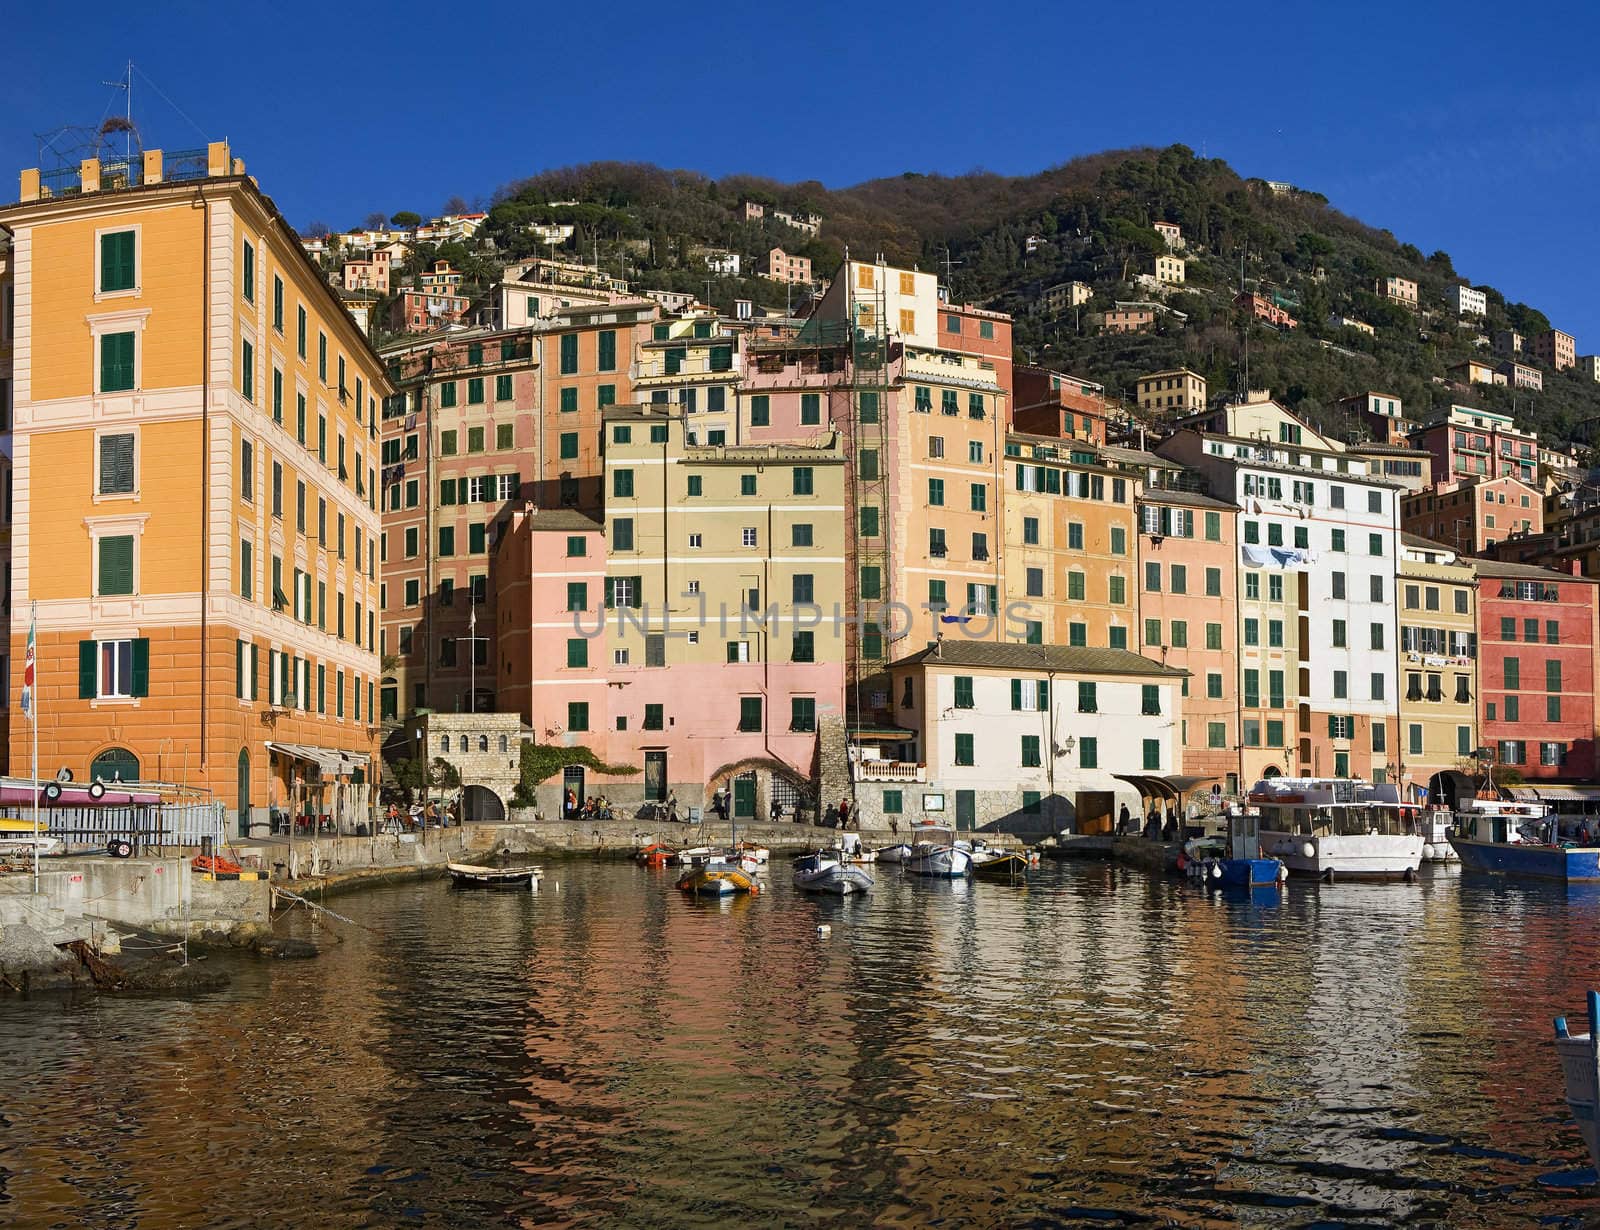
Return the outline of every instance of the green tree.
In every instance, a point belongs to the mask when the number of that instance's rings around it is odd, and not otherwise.
[[[389,219],[390,223],[397,228],[408,229],[414,228],[421,224],[422,220],[421,216],[415,212],[407,210],[395,212]]]

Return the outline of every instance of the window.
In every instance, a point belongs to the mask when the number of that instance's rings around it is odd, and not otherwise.
[[[975,704],[972,677],[956,676],[953,681],[954,687],[954,707],[960,709],[973,709]]]
[[[930,506],[943,506],[945,502],[944,489],[944,479],[928,479],[928,502]]]
[[[83,699],[118,699],[148,696],[149,642],[144,638],[101,641],[89,640],[79,641],[79,697]]]
[[[1226,724],[1222,722],[1207,722],[1207,748],[1218,749],[1226,747]]]
[[[986,511],[986,485],[974,483],[970,485],[970,510],[981,512]]]
[[[1080,681],[1077,685],[1078,698],[1077,711],[1081,713],[1098,713],[1097,696],[1097,684],[1092,681]]]
[[[741,532],[741,540],[742,546],[749,548],[755,548],[758,544],[758,535],[756,527],[742,527]]]
[[[794,632],[791,660],[795,662],[815,662],[815,635],[813,631],[801,629]]]
[[[100,292],[105,293],[132,290],[136,289],[136,232],[132,230],[105,233],[100,236]]]
[[[903,813],[903,792],[897,789],[893,790],[885,789],[882,794],[882,812],[887,815],[898,815]]]
[[[807,733],[816,731],[816,702],[814,697],[791,697],[791,710],[790,731]]]
[[[1098,745],[1096,737],[1082,737],[1078,742],[1079,764],[1081,768],[1098,768]]]
[[[751,474],[740,475],[741,489],[741,496],[753,496],[757,494],[757,480],[756,475]]]
[[[974,737],[971,733],[965,734],[957,733],[955,737],[954,763],[958,766],[974,766]]]
[[[1110,553],[1119,556],[1126,554],[1126,528],[1121,526],[1112,526],[1110,532]]]
[[[567,706],[567,730],[574,732],[585,732],[589,730],[589,704],[585,702],[569,702]]]
[[[560,459],[565,460],[577,459],[579,453],[578,445],[579,437],[577,432],[562,432],[559,439],[559,451]]]
[[[745,696],[740,698],[740,714],[738,728],[740,732],[759,732],[762,728],[762,713],[763,705],[762,698],[758,696]]]
[[[135,443],[133,434],[103,434],[99,439],[100,454],[98,493],[102,495],[113,494],[132,494],[135,489]]]
[[[1161,714],[1160,693],[1160,686],[1147,684],[1141,686],[1141,713],[1145,716],[1156,716]]]
[[[802,393],[801,398],[801,425],[805,426],[820,425],[820,394],[814,393]]]
[[[134,538],[130,534],[98,537],[97,596],[125,596],[134,594]]]
[[[1143,739],[1142,744],[1143,754],[1142,758],[1143,770],[1148,771],[1159,771],[1161,767],[1160,746],[1160,741],[1155,739]]]
[[[1020,762],[1022,767],[1041,767],[1041,758],[1040,737],[1036,735],[1025,735],[1021,737]]]
[[[100,392],[132,391],[135,386],[135,334],[131,332],[103,334],[100,338]]]
[[[1161,628],[1161,621],[1157,619],[1145,619],[1144,624],[1144,639],[1147,645],[1158,646],[1162,645]]]

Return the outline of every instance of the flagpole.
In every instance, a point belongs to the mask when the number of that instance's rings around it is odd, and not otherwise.
[[[39,891],[40,865],[38,751],[37,708],[36,620],[37,604],[35,599],[30,605],[30,623],[26,664],[29,699],[28,709],[31,727],[32,759],[33,820],[33,890],[36,895]]]

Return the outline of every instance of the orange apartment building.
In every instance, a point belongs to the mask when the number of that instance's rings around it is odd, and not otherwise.
[[[72,172],[23,171],[20,202],[0,211],[12,252],[10,380],[16,412],[5,447],[14,464],[11,657],[22,656],[36,605],[40,767],[51,775],[64,766],[79,778],[168,783],[225,803],[231,823],[244,833],[291,813],[365,821],[376,736],[378,514],[375,495],[377,407],[389,390],[383,367],[286,221],[221,142],[181,157],[152,150],[112,170],[91,159]],[[17,720],[10,729],[12,768],[29,764],[29,723]]]
[[[1014,406],[1011,425],[1016,431],[1028,434],[1057,437],[1097,445],[1105,443],[1107,420],[1107,407],[1102,386],[1067,374],[1031,365],[1019,365],[1014,368]]]
[[[1006,442],[1005,559],[1005,599],[1008,629],[1007,638],[1070,646],[1137,650],[1135,507],[1138,479],[1106,466],[1096,449],[1012,432]]]

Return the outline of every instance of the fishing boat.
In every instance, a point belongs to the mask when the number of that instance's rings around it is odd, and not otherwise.
[[[682,849],[669,855],[666,861],[668,866],[693,866],[717,853],[712,847],[705,846]]]
[[[1451,812],[1444,808],[1431,808],[1422,813],[1420,824],[1424,839],[1423,862],[1448,863],[1458,861],[1459,857],[1450,842],[1450,837],[1453,818]]]
[[[1424,837],[1418,825],[1418,806],[1401,803],[1397,787],[1391,783],[1370,783],[1348,778],[1298,778],[1277,777],[1260,780],[1250,790],[1247,801],[1259,812],[1259,841],[1263,855],[1281,859],[1291,873],[1325,878],[1414,879],[1421,862]]]
[[[1278,885],[1288,878],[1288,868],[1280,858],[1263,856],[1259,816],[1247,812],[1229,812],[1225,836],[1202,836],[1185,844],[1179,867],[1192,879],[1212,886],[1254,888]]]
[[[921,876],[939,878],[965,878],[972,873],[973,856],[970,844],[956,841],[922,840],[916,843],[902,861],[903,868],[909,873]]]
[[[1569,1035],[1566,1017],[1558,1017],[1554,1019],[1555,1045],[1563,1066],[1566,1099],[1573,1117],[1586,1144],[1592,1165],[1600,1169],[1600,1095],[1600,994],[1592,990],[1587,994],[1588,1034]]]
[[[766,865],[770,860],[770,850],[766,847],[744,842],[737,842],[733,850],[742,858],[759,865]]]
[[[542,870],[538,867],[528,866],[499,867],[450,862],[446,866],[455,886],[462,887],[511,888],[527,887],[536,890]]]
[[[1028,870],[1038,863],[1030,861],[1028,855],[1016,851],[988,848],[981,854],[975,850],[972,867],[972,875],[986,880],[1013,883],[1025,882]]]
[[[1457,813],[1456,830],[1449,839],[1466,872],[1558,881],[1569,883],[1600,880],[1600,847],[1561,842],[1557,821],[1547,804],[1474,799],[1467,801],[1467,810]]]
[[[873,852],[876,862],[899,864],[905,861],[906,856],[910,854],[912,847],[909,843],[900,843],[880,848]]]
[[[793,871],[793,882],[796,890],[845,895],[869,891],[875,883],[868,873],[847,861],[843,850],[831,849],[803,856],[796,861]]]

